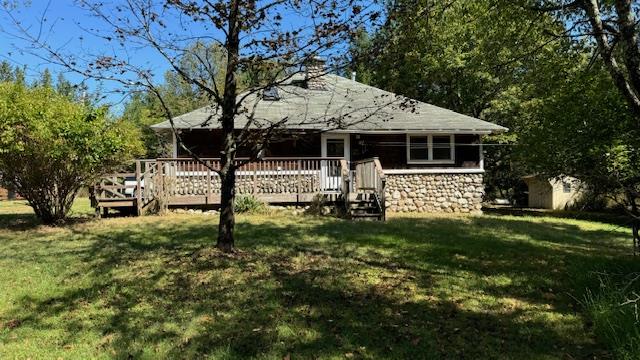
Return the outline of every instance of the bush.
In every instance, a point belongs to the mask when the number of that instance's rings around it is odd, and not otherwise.
[[[586,184],[583,184],[580,190],[581,191],[580,195],[573,204],[569,205],[569,210],[593,211],[595,212],[608,210],[611,208],[610,203],[614,195],[606,192],[597,187]]]
[[[265,212],[267,208],[265,203],[261,201],[252,195],[238,195],[235,199],[234,207],[236,212],[241,213],[258,213]]]
[[[27,200],[37,216],[46,224],[59,223],[65,219],[78,192],[82,187],[91,185],[99,176],[123,164],[142,151],[139,135],[133,126],[123,122],[110,120],[105,109],[95,109],[61,95],[48,87],[27,88],[23,85],[5,82],[0,84],[0,171],[4,182],[10,185]]]
[[[637,299],[640,292],[640,274],[634,273],[627,275],[618,275],[610,273],[598,273],[598,285],[588,290],[584,298],[583,304],[587,313],[593,321],[594,331],[597,337],[611,348],[616,358],[623,359],[640,359],[640,320],[637,306],[640,304],[629,300]]]
[[[331,215],[346,216],[346,209],[343,207],[338,207],[332,206],[327,202],[325,197],[321,194],[316,194],[311,201],[305,211],[305,214],[309,215],[322,216]]]

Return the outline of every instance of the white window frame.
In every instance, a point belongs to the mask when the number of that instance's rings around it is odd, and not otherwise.
[[[406,135],[406,148],[407,164],[455,164],[455,138],[453,134],[443,134],[421,133],[411,133]],[[438,136],[450,136],[450,160],[433,160],[433,135]],[[427,138],[428,154],[428,159],[411,159],[410,145],[412,137],[421,138]]]
[[[327,139],[339,139],[344,140],[344,147],[345,157],[335,157],[338,158],[344,158],[348,161],[350,161],[351,150],[350,147],[350,134],[338,133],[322,133],[321,136],[321,157],[327,157]]]

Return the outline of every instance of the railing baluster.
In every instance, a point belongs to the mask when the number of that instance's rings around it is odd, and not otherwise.
[[[297,193],[298,197],[300,196],[301,192],[302,179],[301,176],[301,161],[299,160],[298,159],[296,163],[297,171]]]
[[[347,181],[351,174],[347,160],[323,157],[312,157],[308,158],[268,158],[238,166],[238,183],[243,184],[240,193],[252,193],[287,194],[287,200],[295,193],[299,197],[321,191],[338,192],[351,191],[352,183],[354,188],[366,188],[381,189],[381,181],[377,174],[376,165],[371,162],[356,162],[354,171],[355,179]],[[169,198],[164,203],[175,201],[186,196],[197,196],[203,199],[203,204],[210,203],[213,195],[219,193],[219,176],[216,170],[220,168],[220,159],[203,159],[203,161],[185,158],[136,160],[136,173],[123,173],[106,175],[95,186],[96,197],[118,198],[123,197],[132,198],[126,192],[124,183],[127,176],[136,175],[136,185],[129,188],[129,190],[135,188],[134,200],[144,208],[159,194]],[[246,160],[239,157],[238,162]]]

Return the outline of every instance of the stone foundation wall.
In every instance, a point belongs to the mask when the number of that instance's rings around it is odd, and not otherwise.
[[[386,185],[386,200],[387,210],[395,212],[419,212],[480,213],[484,193],[483,174],[388,174]]]
[[[280,175],[276,177],[266,177],[259,176],[257,179],[257,185],[256,189],[258,193],[267,194],[290,193],[297,193],[299,180],[298,175]],[[207,192],[207,179],[202,176],[177,176],[171,180],[173,184],[174,195],[205,195]],[[300,177],[300,184],[304,192],[318,192],[320,187],[319,176],[314,174],[305,174]],[[254,180],[252,176],[240,176],[236,178],[236,193],[241,194],[249,194],[254,192]],[[210,179],[211,193],[220,193],[221,181],[219,177],[212,175]]]
[[[421,212],[480,213],[484,194],[483,174],[387,174],[386,191],[386,205],[388,211],[397,212]],[[258,177],[257,192],[262,194],[297,193],[298,189],[298,175],[281,175],[277,177]],[[207,191],[207,179],[201,176],[179,176],[172,179],[174,195],[205,195]],[[305,192],[320,192],[319,174],[304,174],[301,178],[302,187]],[[253,176],[238,176],[235,191],[239,194],[249,194],[254,192]],[[220,193],[220,178],[212,175],[210,179],[211,193]]]

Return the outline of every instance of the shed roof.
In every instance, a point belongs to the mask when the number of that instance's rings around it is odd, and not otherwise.
[[[236,116],[236,129],[244,128],[250,118],[254,120],[250,128],[264,128],[280,122],[284,128],[306,130],[382,131],[426,131],[484,133],[503,132],[509,129],[498,125],[433,105],[413,100],[333,74],[328,74],[321,77],[326,87],[322,90],[310,89],[300,86],[303,79],[302,75],[293,76],[289,81],[277,86],[278,100],[265,100],[257,93],[247,95],[243,103],[246,111]],[[220,112],[211,107],[204,107],[173,118],[175,127],[179,129],[220,128],[219,118]],[[151,126],[155,129],[171,129],[169,120]]]

